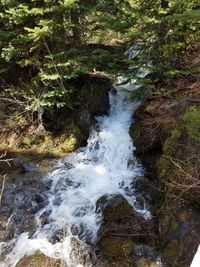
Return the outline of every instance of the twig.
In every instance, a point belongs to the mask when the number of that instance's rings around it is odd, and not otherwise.
[[[127,237],[142,236],[153,236],[155,235],[151,233],[141,234],[137,233],[139,234],[119,234],[115,233],[117,234],[113,233],[110,235],[115,236]]]
[[[10,163],[10,161],[14,160],[12,159],[14,158],[7,159],[3,159],[7,154],[6,150],[4,153],[5,154],[0,155],[0,162],[5,162],[10,166],[11,166]]]
[[[177,163],[176,163],[172,157],[168,156],[163,156],[166,158],[170,160],[178,169],[188,177],[192,179],[192,180],[199,181],[199,180],[192,176],[188,173],[184,171],[182,167]]]
[[[3,176],[3,181],[0,195],[0,204],[1,204],[3,193],[5,185],[6,175]]]

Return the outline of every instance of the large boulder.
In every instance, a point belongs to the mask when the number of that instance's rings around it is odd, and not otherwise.
[[[58,267],[63,266],[60,260],[55,260],[57,259],[50,258],[39,252],[29,256],[26,256],[19,261],[16,266],[17,267],[46,267],[44,266],[53,267]]]
[[[84,76],[80,78],[81,82],[81,84],[79,84],[80,88],[79,95],[79,101],[81,105],[80,108],[82,110],[86,108],[94,116],[99,115],[103,115],[108,114],[109,108],[109,91],[112,87],[112,83],[110,79],[106,76],[104,75],[91,74],[89,75],[84,75]]]
[[[101,75],[95,75],[89,74],[91,75],[85,75],[79,78],[79,83],[75,87],[79,87],[78,96],[79,109],[74,112],[73,118],[75,123],[81,131],[86,139],[89,137],[89,132],[92,125],[94,124],[95,120],[94,121],[95,116],[103,115],[107,115],[109,111],[110,106],[109,105],[109,91],[112,87],[112,82],[108,77]]]
[[[119,222],[123,220],[127,220],[133,213],[133,208],[122,195],[118,195],[116,196],[115,196],[111,199],[108,202],[103,211],[103,214],[104,222]]]

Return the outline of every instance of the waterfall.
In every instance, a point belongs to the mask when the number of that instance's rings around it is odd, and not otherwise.
[[[62,258],[68,267],[88,267],[93,266],[89,257],[90,250],[90,246],[95,243],[98,231],[102,221],[102,215],[101,210],[97,208],[96,204],[99,199],[104,196],[111,197],[117,194],[122,194],[134,208],[136,201],[134,194],[133,182],[136,177],[143,174],[142,168],[133,155],[134,147],[129,132],[129,128],[132,121],[133,112],[138,104],[130,102],[127,95],[123,90],[118,89],[117,92],[110,92],[110,111],[108,116],[98,117],[96,126],[91,131],[87,146],[56,162],[56,167],[54,171],[42,178],[47,181],[51,181],[51,187],[47,194],[48,202],[47,206],[38,212],[35,217],[37,224],[37,230],[31,237],[27,232],[22,234],[15,240],[11,240],[9,246],[13,245],[13,249],[8,254],[1,265],[2,267],[15,266],[19,260],[26,255],[30,255],[37,251],[40,251],[47,256],[54,258]],[[149,212],[144,205],[144,208],[136,211],[146,218],[151,217]],[[44,214],[48,215],[47,223],[43,223]],[[6,244],[1,244],[2,248]]]

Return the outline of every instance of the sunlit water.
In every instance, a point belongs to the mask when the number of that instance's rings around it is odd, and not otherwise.
[[[129,129],[132,119],[133,113],[137,105],[129,101],[127,95],[122,91],[118,90],[118,92],[110,93],[110,112],[108,116],[100,117],[97,118],[97,125],[92,130],[86,147],[57,162],[56,170],[44,178],[52,183],[50,191],[47,193],[48,197],[48,205],[37,213],[35,219],[37,222],[37,230],[33,236],[29,237],[29,233],[22,233],[17,240],[11,240],[10,243],[14,247],[0,266],[2,267],[15,266],[20,259],[26,255],[30,255],[37,251],[40,251],[50,257],[63,259],[68,267],[75,267],[92,266],[91,260],[89,256],[90,252],[90,245],[94,243],[100,226],[102,221],[102,216],[101,209],[97,208],[97,202],[102,196],[112,197],[113,195],[120,194],[124,196],[132,206],[136,210],[136,201],[133,184],[135,178],[142,174],[142,168],[137,162],[133,155],[134,147],[129,133]],[[145,206],[137,211],[147,219],[151,216]],[[44,225],[41,218],[44,214],[48,214],[48,222]],[[7,244],[1,243],[2,251]]]

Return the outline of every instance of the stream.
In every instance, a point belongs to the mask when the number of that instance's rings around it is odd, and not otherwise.
[[[7,243],[1,242],[1,253],[9,246],[10,250],[5,257],[0,267],[14,267],[20,259],[27,255],[31,255],[38,250],[49,257],[63,260],[67,267],[89,267],[93,266],[92,260],[90,256],[92,247],[95,243],[102,220],[102,209],[96,205],[99,199],[105,196],[108,198],[121,194],[131,204],[138,214],[142,215],[145,219],[149,219],[151,215],[146,206],[145,201],[143,207],[138,208],[133,185],[134,179],[143,173],[143,169],[134,156],[134,147],[129,133],[129,129],[134,111],[138,107],[138,103],[132,103],[128,98],[124,90],[117,88],[110,93],[110,111],[108,116],[96,117],[97,122],[95,126],[91,131],[87,146],[80,149],[65,158],[56,161],[54,170],[42,178],[46,183],[50,183],[50,189],[46,191],[47,204],[35,214],[35,220],[37,224],[37,229],[32,235],[28,232],[23,232],[16,238],[11,240]]]

